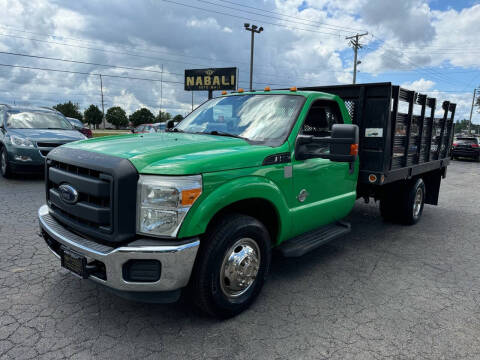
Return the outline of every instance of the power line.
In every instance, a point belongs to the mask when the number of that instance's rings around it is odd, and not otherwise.
[[[205,0],[198,0],[196,1],[225,8],[246,13],[257,15],[265,17],[272,19],[283,21],[287,21],[291,23],[301,24],[302,25],[307,26],[314,27],[318,28],[318,23],[317,25],[307,24],[305,22],[301,22],[293,20],[291,16],[286,16],[289,18],[287,19],[282,19],[284,18],[269,15],[265,15],[260,13],[247,10],[244,10],[236,8],[229,6],[223,5]],[[352,33],[351,29],[350,31],[341,30],[342,32]],[[334,30],[341,31],[339,30],[341,29],[332,29],[330,30]]]
[[[8,34],[4,34],[0,33],[0,36],[4,36],[39,42],[52,44],[70,47],[78,48],[82,48],[90,50],[103,52],[108,53],[113,53],[131,56],[150,59],[151,60],[156,60],[162,62],[168,62],[184,64],[210,67],[211,64],[207,65],[205,64],[191,63],[165,59],[154,57],[136,54],[124,52],[116,51],[110,51],[103,49],[89,47],[57,42],[39,39],[35,39],[21,36]],[[276,76],[276,74],[272,74],[260,73],[257,72],[258,75]],[[172,73],[168,74],[174,74],[180,76],[184,76],[184,74]],[[304,69],[307,71],[313,71],[317,69]],[[337,73],[343,73],[343,71],[330,71]],[[287,69],[289,68],[283,67],[278,67],[278,69]],[[111,65],[97,64],[100,66],[109,66]],[[265,67],[264,65],[259,67]],[[61,61],[66,61],[65,59]]]
[[[104,74],[96,73],[90,73],[77,71],[57,69],[45,68],[26,66],[21,65],[5,64],[0,64],[0,66],[18,68],[33,70],[50,71],[55,72],[77,74],[82,75],[93,76],[97,76],[102,75],[102,77],[114,78],[134,80],[138,80],[156,82],[162,82],[174,84],[179,84],[184,85],[184,82],[170,81],[158,79],[154,79],[134,77],[127,76],[113,75]],[[286,84],[282,84],[267,82],[266,83],[260,82],[252,82],[255,84],[264,85],[283,86],[287,86]],[[243,83],[245,81],[238,81]]]
[[[261,11],[268,13],[284,16],[301,20],[315,24],[318,24],[327,27],[332,27],[332,31],[335,28],[342,29],[346,29],[350,31],[350,32],[359,31],[364,31],[364,29],[359,29],[344,27],[336,25],[330,24],[324,22],[320,22],[313,20],[291,15],[286,15],[288,14],[268,10],[236,3],[231,1],[223,0],[216,0],[218,1],[235,5],[243,7]]]
[[[204,57],[195,56],[180,54],[176,54],[164,51],[160,51],[150,48],[138,47],[132,48],[121,44],[121,48],[128,49],[135,51],[147,51],[150,53],[156,53],[170,56],[181,57],[211,61],[216,61],[228,63],[231,63],[235,60],[220,59],[215,59]],[[89,44],[99,45],[97,42],[81,39],[70,37],[60,36],[52,34],[35,32],[25,30],[9,26],[4,26],[0,25],[0,28],[4,28],[11,31],[21,32],[31,34],[43,36],[47,37],[67,39],[72,40],[78,42]],[[59,45],[72,46],[78,46],[70,44],[54,42],[49,42],[51,43]],[[23,37],[19,38],[35,41],[40,41],[47,42],[49,41],[44,40],[34,39]],[[109,50],[94,48],[92,50],[107,52],[111,52]],[[7,34],[0,34],[0,35],[5,36],[18,37],[18,36]],[[103,46],[116,49],[111,45],[100,44]],[[187,63],[185,64],[198,65],[203,66],[203,64]],[[130,55],[130,53],[120,52],[116,52],[122,54]],[[236,60],[234,61],[248,65],[248,62],[239,62]],[[176,59],[171,61],[177,61]]]
[[[97,76],[102,75],[103,77],[116,78],[135,80],[149,81],[156,82],[160,82],[162,81],[167,83],[184,84],[183,82],[177,82],[158,79],[153,79],[134,77],[125,76],[117,75],[112,75],[96,73],[91,73],[75,71],[67,70],[56,69],[46,68],[34,67],[18,65],[6,64],[0,64],[0,66],[26,69],[35,70],[50,71],[54,72],[67,73],[84,75],[91,76]]]
[[[161,1],[194,9],[203,11],[205,12],[214,13],[240,19],[251,21],[256,21],[275,26],[284,28],[288,28],[320,34],[338,37],[342,35],[339,33],[330,33],[317,31],[309,29],[295,27],[284,24],[275,23],[266,21],[262,19],[256,19],[239,15],[232,14],[204,8],[186,4],[170,0],[159,0]]]
[[[49,57],[27,54],[10,52],[0,51],[0,54],[25,57],[41,59],[56,61],[67,62],[72,63],[89,65],[119,69],[124,69],[128,70],[141,71],[153,73],[163,74],[163,71],[146,69],[131,67],[115,65],[102,64],[75,60]],[[171,73],[171,74],[183,76],[185,74],[179,74]]]
[[[407,56],[397,49],[392,48],[386,45],[386,41],[372,34],[372,38],[373,37],[377,39],[384,44],[384,49],[386,48],[390,48],[390,51],[398,51],[402,54],[405,61],[411,65],[415,67],[420,67],[419,65],[411,61]],[[425,71],[430,73],[431,75],[429,76],[436,76],[438,80],[439,79],[443,81],[452,82],[452,81],[456,82],[460,84],[460,82],[451,79],[443,74],[433,70],[426,69]]]

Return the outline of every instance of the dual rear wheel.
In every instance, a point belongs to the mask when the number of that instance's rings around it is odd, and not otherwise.
[[[421,178],[419,178],[405,184],[391,188],[384,195],[380,201],[380,211],[383,218],[388,221],[399,222],[408,225],[416,224],[420,219],[423,212],[425,202],[426,192],[425,184]]]

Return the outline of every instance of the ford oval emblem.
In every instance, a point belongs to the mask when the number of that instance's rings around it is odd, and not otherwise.
[[[59,194],[61,199],[66,203],[71,204],[75,204],[78,200],[79,195],[77,190],[72,186],[68,184],[63,184],[59,186]]]

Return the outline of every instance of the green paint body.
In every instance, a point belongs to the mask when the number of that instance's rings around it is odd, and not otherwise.
[[[121,157],[130,160],[140,174],[171,175],[186,175],[201,174],[203,179],[203,191],[188,213],[177,236],[183,238],[200,235],[204,233],[211,219],[223,208],[238,201],[252,199],[263,199],[275,207],[279,222],[278,235],[273,244],[277,245],[288,239],[345,217],[352,210],[356,197],[356,185],[358,174],[358,158],[352,174],[348,172],[349,164],[336,162],[324,159],[295,160],[295,140],[312,103],[319,99],[331,100],[338,103],[345,123],[351,123],[350,117],[343,101],[337,96],[319,92],[308,92],[272,91],[270,92],[255,92],[255,94],[295,94],[306,98],[304,105],[286,141],[278,147],[272,147],[261,145],[253,145],[242,139],[209,135],[186,134],[172,132],[147,134],[136,134],[98,138],[72,143],[64,146]],[[261,165],[267,156],[287,152],[291,154],[291,163]],[[305,189],[309,194],[303,203],[298,200],[298,194]],[[285,167],[292,167],[292,176],[286,176]],[[241,96],[241,94],[231,94],[230,96]]]

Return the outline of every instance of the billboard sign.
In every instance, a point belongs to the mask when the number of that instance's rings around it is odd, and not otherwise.
[[[219,68],[197,69],[193,69],[185,70],[185,91],[197,91],[220,90],[235,90],[237,83],[237,68],[234,67],[230,68]]]

